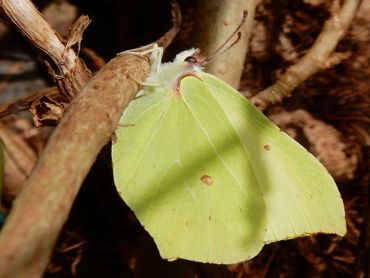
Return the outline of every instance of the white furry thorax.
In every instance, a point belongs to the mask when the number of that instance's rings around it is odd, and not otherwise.
[[[182,52],[176,55],[175,59],[171,62],[159,64],[157,69],[149,75],[149,77],[144,81],[150,85],[163,87],[167,89],[173,90],[177,88],[179,82],[182,76],[202,71],[202,67],[196,63],[191,63],[184,60],[188,57],[193,55],[197,50],[193,48]]]

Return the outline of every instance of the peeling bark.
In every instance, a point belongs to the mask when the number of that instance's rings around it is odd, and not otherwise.
[[[80,60],[74,50],[65,46],[58,35],[46,21],[42,15],[29,0],[7,0],[0,2],[0,8],[3,12],[9,21],[13,23],[20,33],[31,42],[31,45],[35,47],[41,54],[48,67],[51,74],[62,95],[65,97],[66,101],[71,101],[75,95],[79,92],[86,82],[91,78],[91,74],[81,59]]]

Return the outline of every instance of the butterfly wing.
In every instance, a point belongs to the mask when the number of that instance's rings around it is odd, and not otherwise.
[[[212,93],[243,143],[243,147],[250,161],[259,186],[263,194],[268,217],[268,225],[267,232],[264,239],[266,243],[314,233],[332,233],[340,235],[345,235],[346,227],[343,202],[334,180],[318,160],[305,149],[276,126],[239,93],[227,84],[211,75],[204,73],[198,73],[199,77],[206,86]],[[183,83],[190,82],[187,80],[183,80]]]
[[[173,92],[160,87],[155,88],[153,92],[136,99],[131,103],[122,116],[116,135],[117,139],[112,148],[112,155],[115,184],[121,196],[134,212],[141,223],[154,239],[162,257],[172,260],[178,258],[182,258],[195,261],[217,263],[232,263],[245,260],[258,254],[264,244],[264,238],[267,221],[265,207],[253,168],[240,139],[220,105],[204,84],[195,78],[185,78],[186,92],[182,93],[183,82],[179,92]]]

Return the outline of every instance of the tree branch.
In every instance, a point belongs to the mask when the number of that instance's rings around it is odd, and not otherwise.
[[[33,46],[37,48],[41,53],[61,93],[66,99],[66,101],[71,101],[74,95],[76,95],[87,81],[91,78],[91,74],[82,61],[77,56],[73,49],[66,47],[52,28],[46,21],[40,13],[29,0],[0,0],[0,8],[9,20],[14,24],[21,34],[29,40]]]
[[[333,14],[331,18],[325,22],[323,29],[313,45],[305,55],[301,59],[299,62],[289,68],[273,85],[253,96],[251,100],[255,105],[261,109],[265,109],[269,106],[281,102],[284,97],[289,96],[293,90],[309,77],[321,70],[332,66],[344,58],[348,57],[347,54],[332,54],[337,44],[346,32],[360,4],[360,0],[346,0],[339,11],[333,11]],[[335,1],[333,7],[339,3]]]
[[[122,53],[102,68],[97,75],[93,77],[71,103],[60,123],[50,138],[34,169],[14,202],[8,218],[0,234],[0,277],[40,277],[48,262],[54,244],[63,225],[67,218],[74,200],[83,181],[101,148],[108,142],[112,133],[116,128],[122,111],[135,96],[139,88],[138,84],[132,80],[142,81],[149,72],[149,57]]]

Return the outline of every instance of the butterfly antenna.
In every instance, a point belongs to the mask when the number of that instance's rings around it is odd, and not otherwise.
[[[245,9],[243,12],[243,16],[241,21],[237,27],[230,36],[226,39],[224,43],[211,54],[203,61],[200,63],[203,65],[214,59],[216,56],[221,55],[231,48],[232,47],[239,41],[241,37],[241,33],[240,31],[243,26],[246,23],[247,19],[248,13]],[[225,47],[236,34],[237,34],[237,37],[229,46]]]

